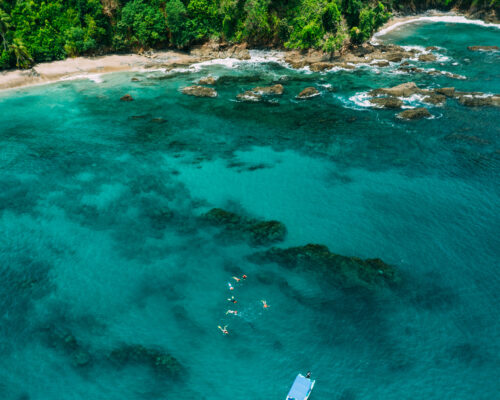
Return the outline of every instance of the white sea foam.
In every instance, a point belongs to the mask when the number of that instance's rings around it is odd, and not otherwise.
[[[371,96],[369,96],[367,92],[359,92],[349,98],[349,101],[353,103],[359,107],[367,108],[368,107],[373,107],[374,105],[370,102]]]
[[[423,16],[398,22],[389,26],[386,28],[379,31],[373,35],[373,40],[376,41],[379,37],[384,35],[393,30],[403,25],[422,21],[431,22],[461,23],[462,24],[473,24],[482,26],[487,27],[492,27],[500,29],[500,24],[488,23],[481,20],[475,20],[469,19],[463,16],[444,15],[442,16]]]
[[[78,75],[63,77],[59,80],[61,81],[65,81],[82,80],[86,79],[96,83],[101,83],[103,82],[102,75],[100,74],[80,74],[82,75]]]

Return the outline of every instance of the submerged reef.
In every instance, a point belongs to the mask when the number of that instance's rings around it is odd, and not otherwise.
[[[364,260],[357,257],[351,257],[339,255],[331,252],[326,245],[312,244],[307,245],[282,249],[284,248],[273,247],[268,250],[256,253],[250,256],[250,260],[260,264],[273,262],[290,269],[299,269],[322,274],[329,280],[343,288],[360,287],[370,288],[387,286],[397,284],[400,280],[399,276],[396,269],[377,258]]]
[[[159,349],[146,347],[139,344],[133,344],[131,345],[124,345],[113,350],[109,355],[109,360],[122,367],[128,364],[140,364],[149,365],[155,372],[172,376],[177,376],[182,371],[182,366],[178,360],[169,354]]]
[[[200,217],[209,224],[223,228],[224,232],[240,239],[249,241],[253,245],[264,245],[276,242],[283,241],[286,235],[286,228],[284,224],[276,220],[264,221],[239,215],[235,213],[218,208],[214,208]]]

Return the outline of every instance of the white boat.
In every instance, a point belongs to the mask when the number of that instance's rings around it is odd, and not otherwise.
[[[315,383],[315,380],[311,380],[310,378],[306,377],[305,378],[302,374],[298,374],[285,400],[308,400]]]

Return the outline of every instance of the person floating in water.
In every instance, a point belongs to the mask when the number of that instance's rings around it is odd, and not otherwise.
[[[248,279],[247,278],[247,275],[243,275],[242,278],[244,280]]]
[[[231,298],[226,299],[234,304],[238,302],[237,301],[234,297],[235,296],[230,296],[232,297]]]
[[[307,372],[306,377],[307,378],[309,379],[311,376],[311,372],[309,372],[311,371]]]
[[[233,276],[232,279],[233,279],[238,283],[239,283],[241,279],[237,277]]]
[[[229,291],[230,289],[231,291],[235,289],[234,288],[231,284],[231,283],[228,282]]]
[[[266,300],[261,300],[262,304],[263,304],[263,308],[266,309],[270,307],[267,303]]]
[[[229,314],[238,315],[238,312],[235,310],[227,310],[226,315]]]
[[[227,325],[226,324],[223,328],[219,325],[218,327],[224,335],[228,335],[229,333],[227,329]]]

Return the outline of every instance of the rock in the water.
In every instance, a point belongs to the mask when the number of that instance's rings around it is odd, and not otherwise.
[[[373,65],[379,67],[386,67],[390,65],[390,62],[385,60],[379,60],[374,62],[370,65]]]
[[[317,96],[319,96],[320,93],[319,92],[316,88],[312,87],[308,87],[304,89],[297,95],[297,99],[308,99]]]
[[[325,245],[309,244],[308,245],[283,249],[274,247],[266,251],[262,252],[256,253],[249,258],[253,261],[259,263],[273,262],[290,269],[301,269],[309,272],[322,274],[322,277],[344,288],[359,287],[363,287],[372,288],[378,286],[383,286],[393,284],[399,282],[399,277],[395,269],[379,259],[369,259],[363,260],[356,257],[348,257],[332,253]]]
[[[109,359],[120,366],[124,366],[128,364],[143,364],[148,365],[153,368],[156,372],[168,374],[174,376],[178,375],[181,371],[182,367],[178,360],[169,354],[154,348],[147,348],[141,345],[136,344],[132,345],[124,345],[112,351],[109,356]]]
[[[383,88],[372,90],[370,93],[370,95],[374,96],[382,94],[399,97],[408,97],[421,91],[414,82],[408,82],[389,88]]]
[[[435,89],[435,92],[438,94],[445,95],[443,96],[450,97],[454,97],[455,93],[455,88],[453,87],[447,87],[443,88],[439,88]]]
[[[219,208],[215,208],[202,215],[202,219],[214,226],[218,226],[222,228],[234,238],[238,238],[247,240],[254,245],[263,245],[285,240],[286,233],[286,229],[285,225],[278,221],[261,221],[253,218],[241,216],[237,214]]]
[[[441,105],[445,103],[446,101],[446,96],[441,94],[431,93],[430,95],[426,96],[423,98],[423,102],[436,105]]]
[[[132,101],[134,100],[132,96],[129,94],[127,94],[123,96],[119,99],[122,101],[126,101],[127,102]]]
[[[200,79],[198,82],[199,85],[213,85],[216,83],[216,79],[215,78],[211,76],[207,76],[207,77],[200,78]]]
[[[483,46],[477,45],[479,46],[469,46],[466,48],[470,51],[498,51],[500,47],[496,46]]]
[[[259,94],[252,91],[246,91],[242,93],[241,93],[236,96],[239,101],[253,102],[257,102],[262,100],[262,95]]]
[[[436,57],[434,54],[429,53],[427,54],[423,54],[419,55],[418,60],[422,62],[429,62],[436,61],[437,58]]]
[[[378,106],[385,108],[392,109],[397,109],[402,107],[403,103],[399,98],[393,97],[378,97],[370,100],[371,103]]]
[[[329,62],[317,62],[310,65],[310,70],[314,72],[324,71],[324,70],[333,68],[333,64]]]
[[[207,87],[198,85],[194,85],[192,86],[185,87],[182,89],[182,93],[187,95],[199,97],[207,97],[214,98],[218,95],[216,91],[212,88]]]
[[[227,57],[236,58],[242,60],[247,60],[251,58],[248,50],[245,43],[240,44],[230,45],[227,43],[222,43],[213,41],[209,41],[202,45],[198,45],[192,46],[190,53],[193,56],[198,57],[201,59],[208,59],[229,58]]]
[[[73,364],[77,367],[82,367],[88,365],[91,361],[91,357],[89,353],[83,350],[78,350],[73,353]]]
[[[415,120],[423,118],[426,118],[431,116],[431,114],[426,108],[422,107],[419,108],[409,109],[402,112],[396,115],[400,118],[410,120]]]
[[[140,81],[140,79],[136,77],[132,77],[131,80],[132,82],[136,82]]]
[[[276,85],[261,87],[256,87],[252,89],[252,91],[258,94],[263,95],[282,95],[284,91],[284,89],[283,85],[279,84],[274,84]]]
[[[459,103],[465,106],[470,107],[493,106],[500,106],[500,95],[484,96],[486,95],[470,95],[466,94],[464,95],[460,95],[458,98]]]
[[[427,51],[438,51],[439,49],[438,47],[434,46],[429,46],[424,49]]]

